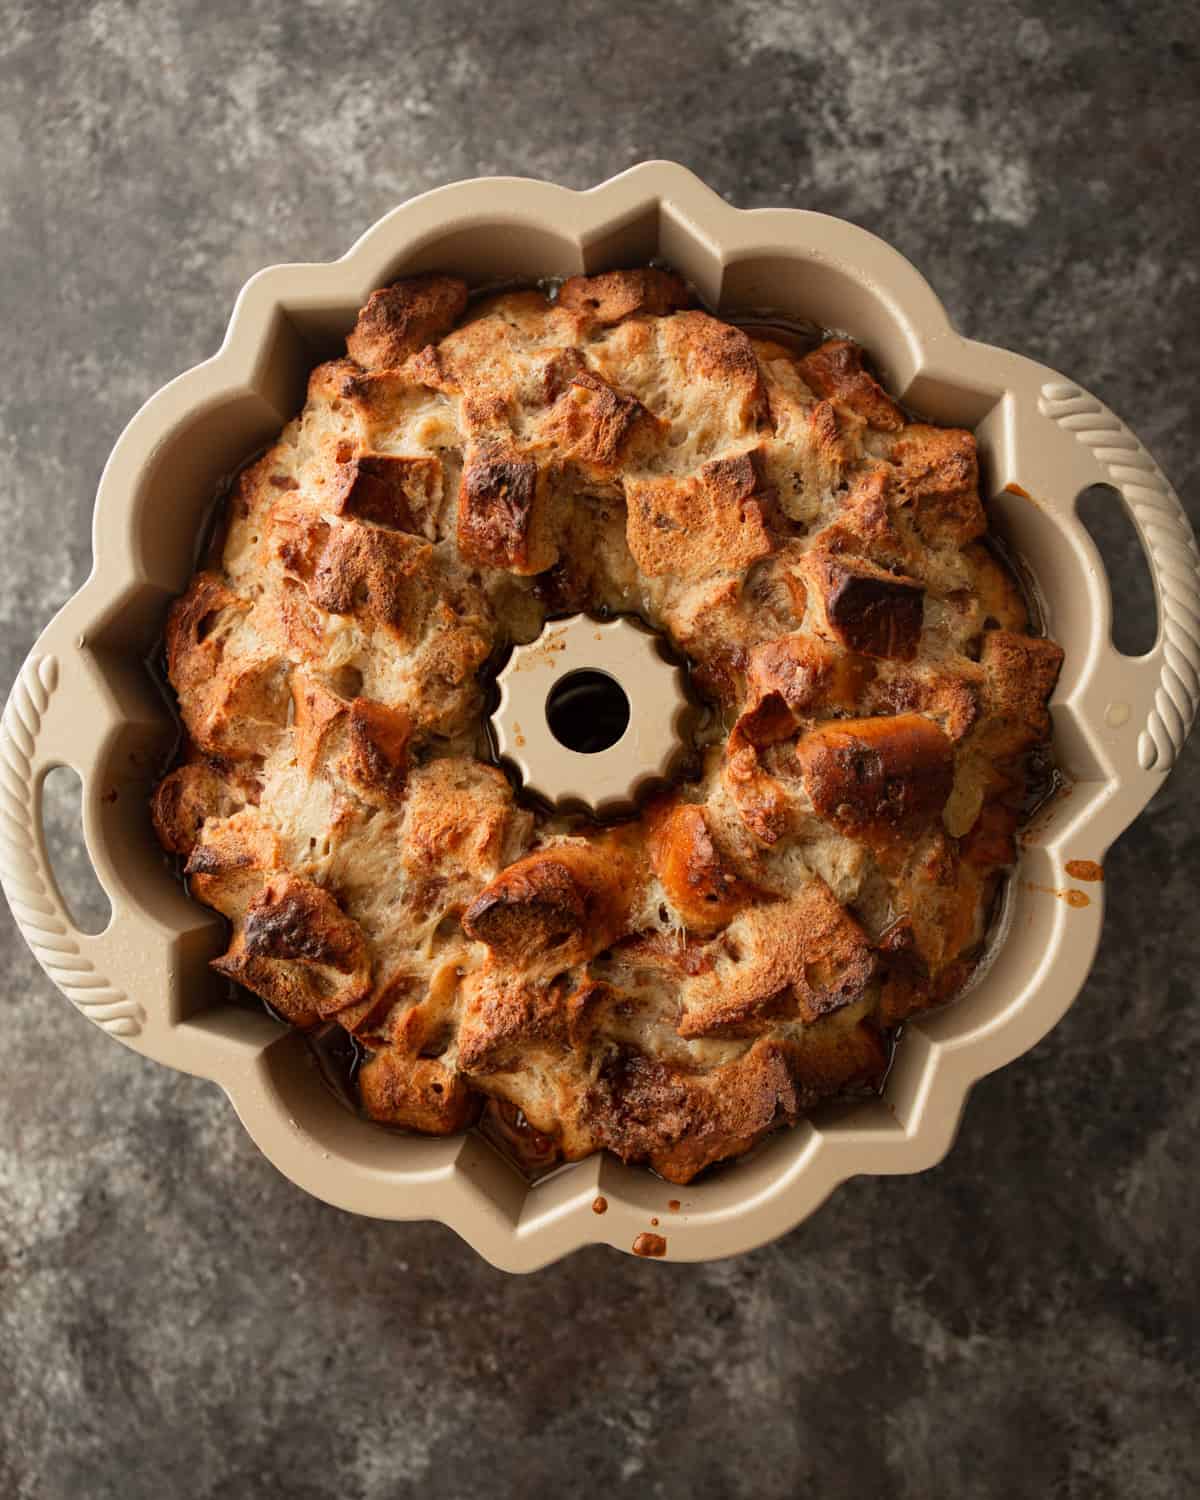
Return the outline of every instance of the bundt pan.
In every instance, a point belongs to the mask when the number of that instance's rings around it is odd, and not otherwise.
[[[950,1146],[970,1085],[1032,1047],[1062,1015],[1085,982],[1104,913],[1098,865],[1169,772],[1193,720],[1200,683],[1200,558],[1178,497],[1131,431],[1085,390],[1032,360],[960,337],[922,277],[895,250],[853,225],[803,210],[737,211],[677,165],[649,162],[585,193],[524,179],[483,179],[437,189],[387,214],[338,263],[264,269],[240,293],[222,349],[151,398],[120,437],[98,487],[92,576],[43,632],[12,689],[0,738],[0,874],[18,925],[48,975],[85,1016],[134,1051],[222,1086],[257,1145],[294,1182],[337,1207],[389,1219],[441,1219],[499,1268],[527,1272],[592,1241],[694,1261],[748,1250],[792,1228],[853,1174],[914,1172],[936,1163]],[[1007,900],[1006,933],[982,979],[957,1004],[906,1024],[881,1098],[825,1108],[797,1128],[774,1135],[751,1157],[680,1189],[600,1154],[531,1185],[480,1136],[408,1137],[360,1120],[322,1084],[303,1036],[230,999],[207,962],[224,948],[221,918],[189,900],[165,862],[150,825],[147,800],[177,731],[148,665],[170,600],[185,587],[213,492],[302,405],[308,369],[333,353],[371,290],[401,275],[438,267],[480,284],[637,265],[656,256],[680,270],[723,317],[765,308],[850,334],[868,348],[888,388],[926,418],[974,428],[983,458],[993,523],[1032,575],[1051,635],[1067,653],[1052,709],[1056,759],[1069,784],[1027,829]],[[1153,571],[1160,621],[1154,649],[1135,659],[1118,654],[1110,640],[1110,591],[1095,546],[1075,513],[1078,494],[1101,482],[1131,514]],[[65,764],[82,777],[85,845],[113,908],[108,929],[93,937],[78,932],[54,883],[42,834],[41,795],[46,772]]]

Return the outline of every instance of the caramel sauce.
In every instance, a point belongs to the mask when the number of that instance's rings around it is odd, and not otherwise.
[[[1101,882],[1104,878],[1103,868],[1099,863],[1089,860],[1068,860],[1065,865],[1065,871],[1071,878],[1086,882]]]
[[[534,1182],[552,1171],[560,1164],[561,1158],[556,1141],[533,1128],[521,1110],[506,1100],[487,1099],[476,1128],[481,1135],[516,1167],[529,1182]]]
[[[351,1034],[331,1020],[304,1034],[305,1042],[323,1082],[342,1105],[354,1113],[361,1114],[356,1077],[358,1069],[367,1054]],[[267,1004],[243,989],[242,993],[258,1008]]]
[[[1016,483],[1009,483],[1004,487],[1004,491],[1015,495],[1029,502],[1029,504],[1041,510],[1042,506],[1042,502],[1020,485]]]
[[[660,1235],[651,1233],[640,1233],[633,1243],[632,1249],[634,1254],[644,1257],[657,1258],[666,1255],[667,1243],[665,1238]]]
[[[681,1204],[680,1200],[675,1200],[673,1199],[668,1202],[668,1209],[672,1212],[677,1212],[681,1209]]]
[[[1068,906],[1077,909],[1081,909],[1090,905],[1090,899],[1087,894],[1082,891],[1072,888],[1061,890],[1049,886],[1027,881],[1023,883],[1026,889],[1052,895],[1058,899],[1065,901]]]

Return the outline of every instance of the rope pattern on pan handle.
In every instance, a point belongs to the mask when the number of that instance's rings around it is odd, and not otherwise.
[[[114,1037],[133,1037],[140,1033],[144,1016],[141,1007],[101,976],[80,948],[88,939],[75,931],[47,869],[39,829],[34,756],[43,718],[59,680],[58,660],[52,655],[30,657],[24,665],[9,698],[0,727],[0,879],[21,932],[46,974],[83,1014]]]
[[[1200,699],[1200,556],[1193,533],[1179,498],[1152,458],[1128,427],[1092,396],[1068,382],[1047,382],[1040,388],[1039,411],[1073,434],[1091,453],[1136,520],[1145,541],[1160,600],[1164,648],[1162,668],[1152,710],[1138,742],[1138,761],[1144,770],[1170,771],[1192,726]]]

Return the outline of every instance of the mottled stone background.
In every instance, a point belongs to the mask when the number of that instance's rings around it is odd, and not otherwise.
[[[852,1182],[807,1226],[761,1252],[707,1267],[646,1263],[597,1249],[522,1280],[493,1272],[443,1228],[358,1221],[306,1198],[256,1154],[216,1089],[140,1061],[71,1013],[2,917],[5,1020],[0,1136],[0,1495],[18,1500],[387,1499],[410,1496],[931,1497],[1177,1498],[1200,1491],[1197,1421],[1197,864],[1196,755],[1191,752],[1157,803],[1111,855],[1105,944],[1090,984],[1064,1023],[1032,1055],[975,1089],[956,1150],[924,1177]],[[476,173],[526,173],[581,187],[652,155],[686,162],[738,205],[805,205],[848,217],[890,239],[922,267],[967,333],[1028,352],[1088,383],[1142,434],[1186,496],[1197,498],[1200,11],[1171,0],[818,3],[371,3],[270,0],[70,4],[9,0],[0,29],[0,305],[7,362],[0,384],[0,679],[7,686],[41,625],[87,573],[92,494],[109,445],[147,394],[216,347],[238,286],[265,263],[336,256],[382,212],[418,190]],[[85,900],[77,859],[67,887]]]

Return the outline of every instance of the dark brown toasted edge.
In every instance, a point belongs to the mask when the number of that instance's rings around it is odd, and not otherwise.
[[[158,784],[151,799],[151,817],[156,834],[165,851],[185,858],[191,854],[208,819],[226,819],[256,797],[258,789],[256,783],[225,762],[204,757],[182,763],[170,772]]]
[[[858,698],[859,711],[869,716],[919,712],[932,720],[955,745],[959,745],[977,723],[981,710],[985,674],[977,663],[965,657],[937,664],[890,664],[877,670]]]
[[[910,838],[939,817],[955,781],[953,743],[931,718],[911,713],[879,717],[825,721],[797,739],[793,752],[815,813],[839,831],[876,849]]]
[[[864,367],[862,347],[846,338],[835,338],[826,341],[800,359],[798,365],[804,380],[818,394],[855,413],[870,427],[878,430],[896,432],[905,425],[905,419],[898,405]]]
[[[424,347],[447,334],[467,308],[468,286],[461,278],[429,273],[403,279],[372,293],[359,314],[354,328],[347,338],[347,353],[358,365],[371,372],[397,368]]]
[[[349,706],[349,746],[343,769],[347,778],[365,793],[378,795],[386,800],[400,802],[405,789],[412,727],[411,714],[402,706],[390,706],[357,696]]]
[[[298,667],[292,672],[293,736],[298,762],[311,777],[331,763],[354,789],[369,801],[400,803],[405,789],[413,722],[405,705],[389,705],[359,696],[346,698]]]
[[[916,656],[924,618],[925,587],[920,581],[882,568],[861,558],[847,557],[816,548],[804,558],[803,566],[810,593],[820,604],[819,626],[828,638],[838,641],[850,651],[869,657],[911,660]]]
[[[607,946],[621,932],[635,894],[632,860],[617,837],[593,844],[559,842],[536,851],[506,867],[474,900],[462,917],[465,935],[486,945],[493,958],[505,963],[520,962],[536,972],[547,963],[561,970],[587,959]]]
[[[596,1079],[583,1096],[577,1139],[569,1128],[561,1133],[565,1157],[575,1159],[603,1146],[627,1162],[647,1164],[667,1181],[686,1185],[708,1166],[743,1153],[775,1129],[795,1123],[822,1099],[857,1088],[876,1089],[886,1070],[889,1052],[884,1038],[870,1020],[833,1017],[810,1026],[798,1040],[758,1039],[742,1057],[702,1075],[649,1058],[633,1049],[617,1049],[605,1056]]]
[[[215,969],[266,999],[285,1019],[302,1026],[336,1015],[339,1011],[365,998],[371,987],[371,964],[365,938],[357,923],[347,916],[330,893],[308,880],[284,870],[267,871],[258,891],[249,901],[240,920],[234,919],[234,936],[226,953],[211,963]]]
[[[986,516],[979,495],[979,466],[974,436],[965,430],[909,422],[898,435],[888,456],[894,466],[901,503],[910,509],[917,532],[925,544],[962,547],[982,536],[987,528]]]
[[[457,527],[457,543],[460,555],[471,562],[524,574],[540,573],[554,561],[553,552],[538,546],[536,504],[542,479],[537,463],[497,443],[475,445],[466,454],[460,487]]]
[[[443,465],[437,457],[396,455],[365,452],[339,465],[329,506],[333,513],[353,519],[420,535],[431,541],[437,538],[437,523],[443,497]]]
[[[889,1061],[887,1041],[861,1004],[838,1006],[782,1038],[758,1036],[741,1056],[705,1072],[681,1062],[651,1058],[632,1044],[592,1044],[605,1012],[636,1010],[638,1000],[599,981],[584,979],[573,990],[565,975],[542,983],[511,972],[501,982],[477,973],[469,982],[456,1062],[476,1090],[519,1107],[533,1128],[554,1142],[562,1159],[577,1160],[599,1149],[609,1149],[629,1163],[646,1163],[670,1181],[688,1182],[707,1166],[743,1152],[773,1129],[793,1122],[820,1100],[851,1088],[877,1088]]]
[[[794,633],[763,642],[750,653],[747,677],[752,694],[760,702],[771,695],[777,695],[796,718],[828,708],[848,712],[859,703],[875,672],[874,664],[867,659],[829,645],[815,637]]]
[[[741,878],[715,842],[707,816],[702,806],[680,801],[675,793],[657,797],[646,809],[647,849],[651,866],[676,911],[683,917],[689,931],[705,935],[726,925],[736,912],[754,897],[753,889]]]

